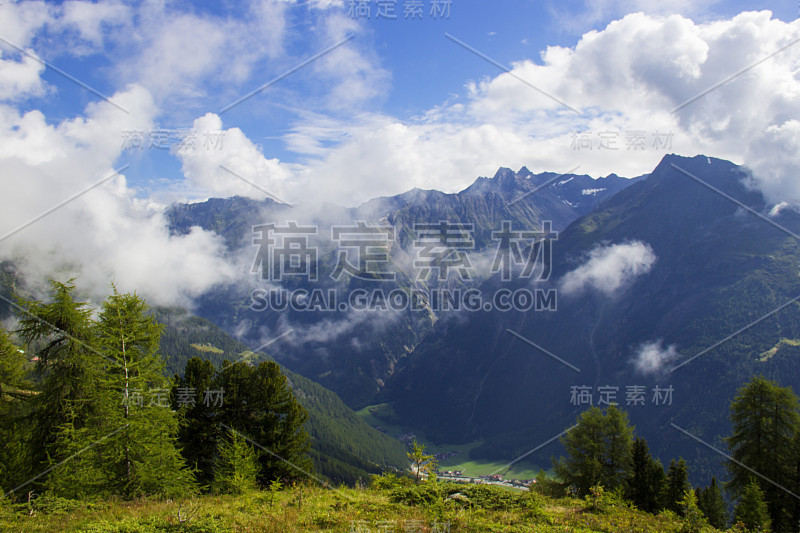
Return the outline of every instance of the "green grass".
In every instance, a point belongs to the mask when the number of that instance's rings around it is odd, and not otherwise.
[[[390,403],[381,403],[383,404],[369,405],[355,412],[357,415],[370,425],[374,427],[379,426],[390,436],[395,437],[407,432],[408,429],[396,424],[398,417]]]
[[[422,532],[441,531],[447,523],[451,532],[477,533],[494,532],[592,532],[679,533],[683,522],[670,513],[658,516],[643,513],[618,502],[612,502],[599,511],[580,499],[551,499],[537,493],[517,493],[486,485],[459,485],[447,483],[424,483],[416,485],[406,479],[383,477],[372,488],[356,489],[347,488],[327,489],[317,486],[299,486],[286,489],[273,496],[267,491],[254,491],[238,496],[200,496],[178,501],[97,502],[92,504],[55,500],[30,506],[26,504],[10,505],[7,500],[0,501],[0,532],[93,532],[142,533],[175,531],[188,532],[348,532],[362,526],[361,531],[381,531],[380,525],[390,526],[386,531],[402,531],[411,524],[417,524]]]
[[[197,350],[204,353],[211,353],[220,354],[224,353],[224,351],[210,344],[204,344],[194,343],[190,345]]]
[[[477,476],[501,473],[507,479],[530,479],[535,478],[540,469],[535,465],[521,461],[514,464],[508,472],[504,471],[507,463],[501,462],[493,462],[465,460],[462,455],[440,463],[439,462],[440,470],[461,470],[465,476]]]
[[[800,340],[796,339],[781,338],[779,342],[774,346],[770,349],[760,354],[759,359],[762,362],[766,361],[776,354],[782,346],[793,346],[795,347],[800,346]]]

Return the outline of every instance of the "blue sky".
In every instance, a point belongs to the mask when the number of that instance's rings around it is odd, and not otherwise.
[[[0,258],[26,256],[42,274],[77,263],[88,280],[107,279],[111,272],[128,287],[153,286],[153,294],[172,302],[180,295],[198,294],[233,273],[219,257],[220,242],[202,230],[181,238],[166,233],[162,212],[172,202],[238,195],[307,204],[326,201],[353,206],[377,196],[397,194],[415,187],[456,192],[503,166],[543,171],[632,176],[650,172],[666,153],[713,155],[746,165],[753,171],[752,181],[775,206],[800,206],[800,31],[797,2],[627,1],[451,1],[449,17],[432,17],[430,0],[423,0],[421,20],[404,18],[406,0],[395,2],[396,20],[377,19],[378,1],[371,2],[370,17],[351,17],[347,0],[254,0],[191,4],[161,0],[74,2],[5,1],[0,5],[0,227],[9,230],[85,190],[61,210],[0,245]],[[295,68],[276,83],[226,111],[226,106]],[[194,143],[178,144],[194,131]]]
[[[158,55],[174,53],[166,42],[147,42],[164,36],[146,36],[148,25],[144,12],[161,10],[163,19],[191,16],[211,23],[238,21],[257,35],[280,34],[277,53],[258,51],[246,65],[247,74],[236,79],[216,75],[213,68],[199,76],[189,76],[181,90],[150,84],[154,98],[161,100],[153,126],[174,130],[192,127],[192,121],[208,112],[213,113],[338,41],[335,37],[354,36],[343,48],[352,51],[350,73],[320,75],[312,63],[222,115],[224,129],[237,127],[270,158],[286,163],[307,163],[310,156],[287,143],[287,136],[303,125],[328,120],[344,124],[363,114],[390,116],[404,123],[418,123],[433,108],[467,102],[466,84],[499,76],[500,68],[445,37],[447,33],[507,67],[524,60],[541,63],[540,53],[549,46],[574,47],[585,33],[603,30],[610,22],[638,9],[662,17],[678,12],[698,23],[728,18],[748,9],[772,9],[774,19],[792,21],[798,7],[789,2],[750,3],[746,2],[604,2],[464,1],[442,2],[439,8],[450,13],[432,16],[432,0],[423,1],[421,17],[404,18],[404,0],[379,4],[369,1],[369,16],[352,12],[351,2],[272,2],[283,6],[256,24],[251,24],[252,8],[246,3],[225,2],[191,5],[175,3],[156,8],[157,3],[125,4],[124,15],[95,15],[97,38],[92,42],[80,28],[44,24],[30,35],[29,50],[103,94],[111,95],[132,83],[148,83],[131,71],[135,66],[155,62]],[[47,94],[17,102],[21,110],[40,109],[52,125],[80,114],[99,97],[47,68],[41,78],[48,86]],[[126,176],[130,185],[139,188],[138,196],[147,196],[181,179],[181,161],[159,149],[138,153],[122,152],[117,163],[131,163]],[[329,92],[349,74],[355,88],[339,87],[349,101],[339,102]],[[347,127],[317,140],[324,147],[333,148],[347,133]],[[223,50],[216,52],[224,62],[241,54],[241,50]],[[396,19],[378,18],[378,11],[392,5]],[[53,18],[59,18],[58,4],[48,4]],[[402,185],[375,193],[401,193]],[[113,35],[117,32],[143,34],[137,37]],[[209,195],[200,190],[189,193],[189,197]],[[142,18],[137,23],[123,20],[135,17]],[[329,56],[339,55],[346,50],[334,50]],[[341,70],[349,70],[345,58]],[[6,50],[13,58],[17,50]]]

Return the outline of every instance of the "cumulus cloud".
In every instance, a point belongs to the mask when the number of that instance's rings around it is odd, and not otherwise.
[[[656,374],[660,372],[666,364],[676,359],[679,355],[675,345],[664,346],[662,340],[657,340],[644,343],[637,348],[634,356],[632,362],[637,372],[645,375]]]
[[[282,165],[277,158],[269,159],[265,157],[261,149],[248,139],[239,128],[224,129],[222,121],[218,115],[210,113],[195,120],[192,127],[196,134],[196,146],[177,149],[176,154],[182,164],[182,172],[192,189],[202,191],[210,196],[225,197],[236,195],[260,199],[268,195],[281,200],[286,194],[287,183],[292,175],[288,166]]]
[[[9,59],[0,59],[0,100],[17,100],[24,97],[39,96],[45,93],[45,85],[40,77],[44,69],[44,65],[33,58],[26,56],[18,61]]]
[[[395,117],[358,104],[386,93],[392,78],[369,45],[369,32],[341,14],[341,1],[316,0],[308,5],[316,18],[313,49],[356,31],[360,36],[309,67],[319,81],[320,112],[300,110],[283,142],[300,160],[287,163],[264,151],[257,142],[263,133],[224,123],[218,115],[192,110],[195,130],[225,132],[221,150],[174,151],[183,175],[180,185],[199,196],[267,196],[259,188],[290,202],[324,200],[349,205],[417,187],[455,192],[502,166],[527,167],[534,171],[566,171],[580,164],[581,173],[635,175],[650,171],[668,151],[691,155],[702,152],[750,165],[754,182],[775,204],[800,206],[800,121],[799,46],[791,46],[751,69],[742,71],[800,38],[800,21],[782,22],[765,10],[702,23],[655,10],[627,15],[601,29],[585,33],[573,46],[550,46],[536,58],[520,58],[509,73],[469,81],[461,93],[414,117]],[[276,73],[297,64],[285,55],[292,1],[251,1],[230,17],[162,2],[68,2],[58,6],[37,1],[0,4],[0,34],[26,49],[51,50],[36,43],[47,32],[75,34],[83,48],[54,47],[57,53],[84,54],[95,48],[108,53],[107,76],[120,85],[113,98],[132,112],[128,116],[103,102],[88,106],[82,115],[62,120],[14,107],[19,101],[47,94],[41,63],[0,46],[0,191],[6,199],[0,218],[6,232],[110,174],[120,158],[121,131],[149,129],[175,109],[166,103],[206,94],[210,87],[235,99],[261,65]],[[102,286],[113,274],[125,283],[150,282],[150,291],[166,300],[200,292],[230,277],[215,236],[196,230],[183,237],[169,237],[156,202],[138,199],[122,174],[2,244],[3,258],[24,247],[48,272],[81,270]],[[609,295],[651,268],[655,255],[644,242],[600,247],[561,281],[565,292],[595,289]],[[589,131],[595,144],[592,150],[575,150],[575,133]],[[625,134],[640,131],[648,137],[645,149],[629,147]],[[596,148],[601,132],[616,134],[616,150]],[[520,78],[580,110],[579,115],[521,82]],[[673,113],[674,109],[738,72],[743,73]],[[669,133],[669,147],[653,147],[653,133]],[[153,252],[139,257],[123,241]]]
[[[649,272],[656,260],[656,256],[649,244],[639,241],[628,243],[597,247],[590,251],[585,262],[562,278],[560,284],[560,290],[567,295],[576,295],[590,288],[610,297],[626,286],[636,278]]]
[[[284,39],[286,32],[286,11],[291,3],[280,0],[252,1],[241,4],[245,16],[235,18],[216,15],[198,10],[188,10],[175,4],[159,2],[147,2],[137,5],[136,20],[116,36],[118,60],[116,66],[117,74],[125,81],[138,83],[149,89],[160,100],[172,107],[181,107],[194,100],[206,96],[206,84],[224,82],[236,84],[239,91],[242,83],[247,80],[262,60],[278,58],[284,50]]]
[[[34,288],[47,278],[64,279],[77,276],[79,291],[95,300],[103,298],[113,281],[123,291],[137,291],[154,304],[190,304],[192,300],[216,284],[230,281],[233,277],[233,266],[224,260],[224,246],[219,237],[196,228],[185,236],[170,236],[160,207],[145,200],[137,200],[122,174],[115,175],[113,168],[121,148],[119,137],[122,130],[150,127],[156,110],[151,95],[143,88],[135,86],[114,95],[115,101],[132,112],[125,113],[105,102],[90,104],[82,117],[65,120],[55,125],[49,124],[41,112],[33,111],[23,114],[8,106],[0,106],[0,196],[6,200],[0,214],[0,260],[16,261],[27,280]],[[56,207],[61,206],[42,218],[36,219]]]
[[[581,171],[598,177],[613,173],[631,177],[651,171],[667,152],[688,155],[704,153],[750,166],[754,171],[754,185],[762,189],[772,202],[786,201],[800,206],[800,180],[795,179],[800,152],[796,117],[800,115],[800,80],[795,76],[800,59],[800,45],[790,46],[759,65],[752,65],[800,38],[800,21],[784,22],[765,11],[742,13],[732,18],[700,23],[681,15],[633,13],[582,36],[574,46],[550,46],[537,57],[513,62],[511,72],[466,83],[466,94],[456,96],[417,117],[401,118],[367,111],[337,121],[328,116],[302,115],[284,139],[289,149],[310,157],[298,179],[310,181],[304,190],[324,190],[326,198],[350,205],[374,196],[396,194],[417,186],[455,192],[469,185],[477,175],[492,175],[499,166],[526,166],[534,171],[565,171],[580,163]],[[593,149],[575,149],[578,134],[587,134]],[[600,148],[602,135],[612,140],[605,148]],[[721,82],[747,68],[752,67],[720,86]],[[534,90],[521,79],[555,98]],[[688,103],[712,87],[716,89]],[[563,101],[579,113],[559,104]]]

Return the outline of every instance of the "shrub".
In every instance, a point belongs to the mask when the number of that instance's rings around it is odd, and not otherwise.
[[[443,500],[446,495],[443,484],[426,483],[418,485],[414,484],[407,486],[400,485],[392,489],[390,493],[390,500],[396,503],[415,506],[429,506],[435,503]]]
[[[602,485],[593,485],[590,489],[585,498],[586,504],[586,510],[595,513],[606,513],[615,508],[629,507],[629,504],[623,499],[618,491],[607,492]]]
[[[371,481],[371,486],[376,489],[381,490],[391,490],[400,487],[407,487],[413,484],[412,480],[407,477],[397,477],[394,473],[388,472],[381,475],[373,475]]]

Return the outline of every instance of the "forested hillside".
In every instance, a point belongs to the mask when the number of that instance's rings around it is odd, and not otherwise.
[[[359,479],[366,480],[370,474],[379,473],[383,468],[405,469],[405,445],[367,425],[332,392],[306,378],[283,367],[282,370],[299,403],[308,411],[308,420],[305,426],[311,437],[311,455],[320,473],[337,481],[352,483]],[[161,339],[161,350],[166,360],[166,370],[169,375],[182,375],[188,361],[193,357],[199,357],[217,365],[224,361],[243,361],[255,364],[261,361],[274,360],[267,354],[253,352],[245,345],[233,338],[220,328],[202,318],[192,315],[187,310],[158,308],[153,311],[157,321],[165,326]]]

